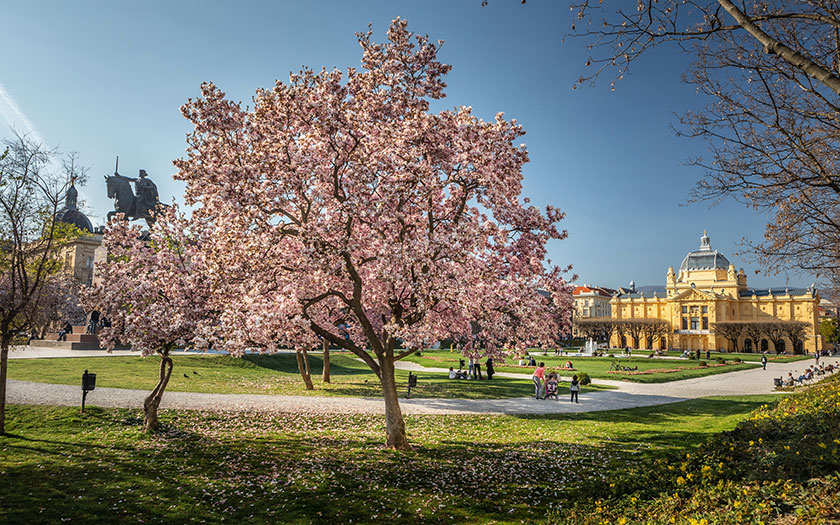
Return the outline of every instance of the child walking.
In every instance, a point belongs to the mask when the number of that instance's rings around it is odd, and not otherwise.
[[[580,384],[577,375],[573,375],[572,380],[570,386],[571,397],[570,402],[578,403],[578,394],[580,390]]]

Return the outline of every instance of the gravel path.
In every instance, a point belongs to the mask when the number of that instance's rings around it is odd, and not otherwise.
[[[457,399],[401,399],[400,404],[405,414],[551,414],[611,410],[664,404],[713,395],[740,395],[773,393],[772,377],[786,376],[789,371],[802,370],[812,361],[800,361],[791,363],[769,363],[766,371],[759,368],[659,384],[646,384],[607,380],[593,380],[598,384],[616,386],[617,390],[580,392],[580,404],[571,404],[563,397],[560,401],[525,398],[483,400]],[[168,408],[238,411],[264,410],[315,413],[384,413],[384,402],[377,398],[331,397],[166,392],[161,407]],[[9,380],[7,394],[8,403],[77,406],[82,402],[80,386],[48,384]],[[140,408],[148,392],[144,390],[98,388],[88,394],[86,404],[104,407]],[[448,372],[448,369],[426,368],[414,363],[400,362],[397,367],[404,370]],[[70,351],[74,355],[104,355],[101,351]],[[498,373],[499,377],[530,378],[528,374]],[[47,352],[36,357],[67,357],[68,350],[57,355]],[[22,351],[16,357],[21,358],[28,352]],[[111,355],[124,355],[120,352]]]

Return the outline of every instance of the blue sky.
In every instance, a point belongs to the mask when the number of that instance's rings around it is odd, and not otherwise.
[[[705,228],[714,246],[747,271],[750,286],[784,285],[787,277],[756,274],[746,257],[736,255],[741,238],[761,239],[765,219],[733,201],[711,208],[704,204],[685,205],[689,190],[703,172],[685,165],[687,159],[705,154],[705,144],[676,137],[670,128],[678,114],[703,102],[680,78],[691,58],[672,49],[649,55],[611,93],[608,80],[572,91],[575,79],[583,72],[588,53],[582,40],[564,39],[572,22],[567,3],[550,0],[493,0],[484,8],[479,0],[439,1],[290,1],[225,3],[206,1],[165,2],[61,1],[11,2],[0,8],[2,18],[0,76],[0,134],[8,135],[9,126],[38,134],[50,146],[79,152],[82,163],[90,167],[88,185],[81,190],[93,223],[101,224],[113,204],[106,198],[102,175],[113,172],[114,156],[120,155],[120,172],[130,176],[145,168],[166,202],[180,198],[184,187],[172,180],[173,160],[183,155],[188,124],[178,110],[188,98],[197,96],[202,81],[213,81],[233,99],[247,104],[258,87],[268,87],[304,65],[314,68],[359,66],[361,55],[354,33],[373,23],[374,39],[382,41],[390,21],[398,16],[408,20],[410,29],[446,41],[439,58],[454,67],[447,79],[447,97],[436,109],[469,104],[481,118],[489,119],[500,111],[524,124],[531,162],[525,167],[525,195],[538,205],[552,204],[565,211],[569,238],[549,246],[553,262],[573,265],[580,282],[617,287],[633,279],[639,284],[663,284],[668,265],[678,266],[686,252],[696,249]],[[790,275],[790,285],[810,283],[809,276]]]

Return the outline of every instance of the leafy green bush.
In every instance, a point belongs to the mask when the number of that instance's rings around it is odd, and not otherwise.
[[[697,364],[701,367],[707,367],[708,365],[709,364],[705,361],[701,361]]]
[[[717,358],[716,361],[719,364],[726,364],[726,359],[722,358]]]
[[[696,360],[697,358],[696,354],[694,352],[690,352],[688,356],[689,359],[692,360]]]
[[[589,374],[585,372],[579,372],[577,373],[580,384],[584,386],[587,385],[591,384],[591,379]]]

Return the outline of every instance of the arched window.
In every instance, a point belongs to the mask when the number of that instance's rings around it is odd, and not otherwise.
[[[785,352],[785,340],[781,340],[776,342],[776,347],[775,349],[777,353],[781,353]]]
[[[768,342],[766,339],[762,339],[761,342],[761,350],[762,352],[766,352],[768,349]]]
[[[748,339],[747,338],[744,342],[744,346],[745,352],[749,353],[753,351],[752,344],[752,340]]]

